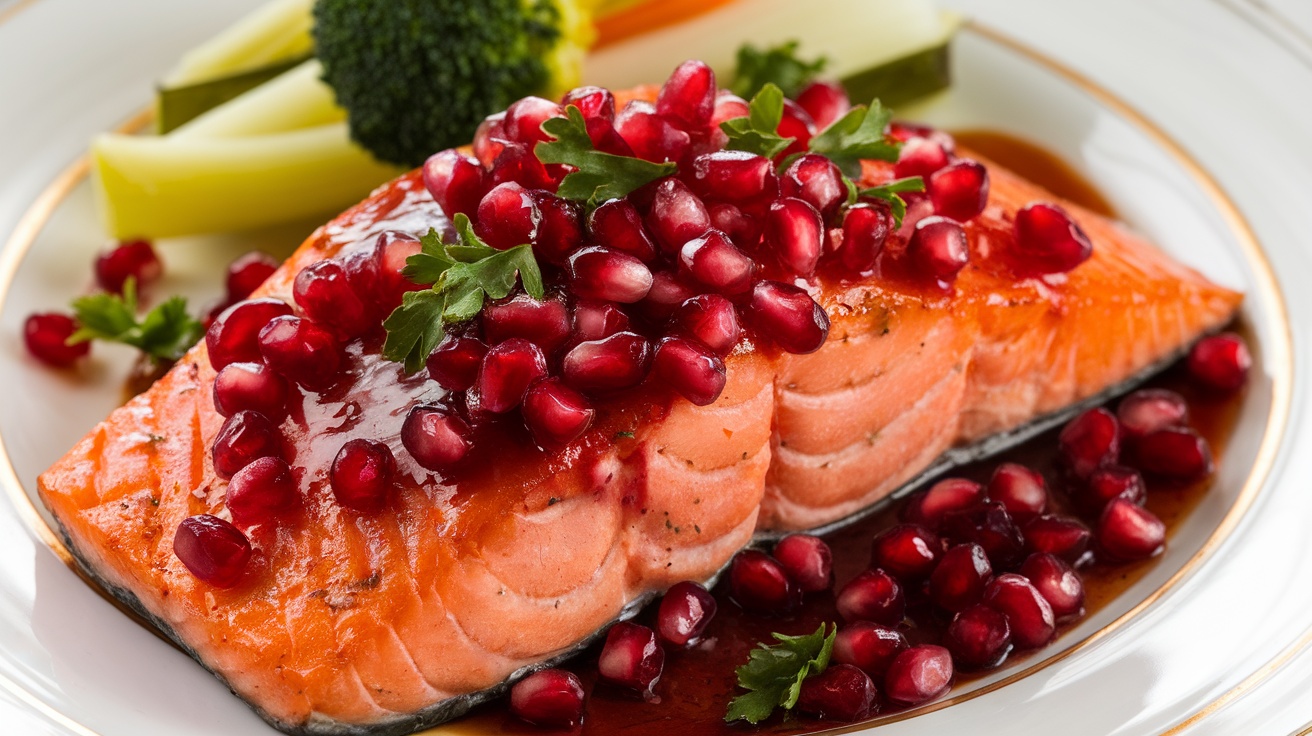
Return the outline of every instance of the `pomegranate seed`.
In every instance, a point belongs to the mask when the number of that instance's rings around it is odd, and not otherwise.
[[[1134,392],[1122,399],[1117,410],[1117,418],[1126,439],[1135,440],[1160,429],[1185,426],[1188,420],[1188,409],[1184,398],[1176,392],[1163,389],[1143,389]]]
[[[1091,532],[1083,523],[1071,518],[1046,515],[1035,518],[1025,525],[1023,532],[1027,551],[1031,552],[1052,554],[1072,563],[1078,561],[1088,548]]]
[[[251,545],[243,533],[227,521],[208,514],[202,514],[184,518],[178,527],[173,540],[173,552],[196,578],[210,585],[221,588],[230,588],[240,580],[247,567],[251,554]]]
[[[506,142],[492,165],[489,184],[494,186],[509,183],[530,189],[542,189],[554,191],[563,175],[557,166],[550,169],[539,160],[529,145]],[[515,245],[531,242],[527,239],[519,240]],[[512,208],[513,204],[507,203],[505,207]],[[521,232],[517,229],[511,232]],[[523,226],[521,221],[518,226]]]
[[[575,342],[598,340],[629,329],[630,324],[628,315],[616,305],[604,302],[580,301],[575,306],[573,312],[573,326],[572,337]]]
[[[272,320],[261,330],[258,337],[260,350],[265,362],[274,370],[305,388],[316,391],[325,389],[337,380],[340,361],[340,344],[332,334],[311,320],[292,316],[282,316]]]
[[[679,179],[663,179],[656,185],[652,193],[652,201],[646,224],[658,243],[669,253],[678,253],[686,243],[706,233],[710,226],[709,215],[704,204]]]
[[[951,515],[944,520],[942,535],[955,540],[979,544],[985,551],[994,567],[1004,568],[1019,560],[1023,550],[1023,538],[1010,515],[1000,503],[988,502],[973,510]]]
[[[652,287],[652,272],[641,260],[624,252],[614,251],[598,246],[589,246],[575,252],[569,258],[567,266],[572,292],[583,298],[624,303],[635,303],[642,300]]]
[[[1065,562],[1052,554],[1037,553],[1029,556],[1020,568],[1020,574],[1029,580],[1049,604],[1057,621],[1080,615],[1083,611],[1085,594],[1080,576]]]
[[[795,140],[779,155],[783,158],[806,152],[810,141],[817,131],[815,124],[806,110],[790,99],[785,98],[782,120],[776,131],[779,136]]]
[[[990,479],[987,489],[987,495],[990,500],[1000,503],[1015,520],[1022,522],[1041,514],[1046,510],[1048,497],[1045,480],[1041,474],[1025,466],[1013,463],[1001,463],[995,470]]]
[[[682,248],[679,258],[680,274],[719,293],[732,295],[746,292],[751,286],[756,267],[754,261],[735,246],[726,234],[711,230],[704,235],[687,242]]]
[[[274,523],[283,515],[291,511],[297,503],[297,486],[290,467],[283,459],[271,456],[256,459],[235,473],[230,480],[225,493],[225,504],[231,514],[234,523],[242,528]]]
[[[985,501],[984,488],[976,482],[960,478],[947,478],[937,482],[928,489],[912,497],[905,508],[905,516],[908,521],[920,524],[931,530],[937,530],[948,515],[977,508]]]
[[[1142,438],[1136,443],[1134,455],[1137,464],[1145,473],[1181,480],[1191,480],[1211,474],[1213,467],[1212,454],[1206,440],[1191,429],[1170,428],[1157,431]]]
[[[818,154],[809,153],[800,157],[787,168],[781,177],[780,188],[782,196],[799,199],[811,205],[827,221],[832,218],[847,199],[848,191],[842,179],[842,173],[830,159]]]
[[[586,129],[595,149],[602,152],[625,157],[635,157],[633,149],[617,130],[611,121],[599,118],[586,119]]]
[[[361,512],[373,512],[381,508],[387,501],[395,471],[395,462],[391,450],[384,443],[363,439],[355,439],[347,442],[340,449],[331,466],[330,481],[334,497],[342,506]]]
[[[655,633],[649,628],[630,622],[619,622],[610,628],[598,660],[598,672],[601,678],[610,683],[648,695],[652,693],[662,673],[666,654],[658,643]]]
[[[403,424],[401,434],[402,444],[419,465],[429,470],[442,471],[451,468],[465,458],[472,446],[471,431],[466,423],[446,408],[430,405],[419,405],[410,410]]]
[[[541,128],[542,124],[550,118],[563,116],[564,112],[561,105],[540,97],[529,96],[521,99],[511,104],[506,110],[503,126],[504,133],[511,141],[530,145],[551,139]]]
[[[675,647],[685,647],[698,641],[716,614],[718,606],[714,597],[702,586],[696,582],[684,581],[675,584],[664,595],[658,608],[656,631],[661,641]]]
[[[722,123],[732,119],[749,116],[750,110],[748,102],[742,98],[726,90],[721,90],[717,96],[711,122],[714,127],[718,128]]]
[[[1020,575],[1009,573],[998,576],[990,583],[986,591],[984,603],[1005,615],[1011,630],[1013,642],[1019,650],[1044,646],[1051,640],[1055,632],[1055,617],[1050,605],[1029,580]]]
[[[268,254],[258,251],[251,251],[237,258],[227,267],[226,282],[227,302],[232,303],[246,299],[278,269],[279,262]]]
[[[898,655],[889,668],[885,677],[885,693],[890,700],[907,705],[917,705],[938,697],[947,691],[951,684],[954,673],[951,654],[945,647],[927,644],[910,648]]]
[[[404,293],[429,288],[412,282],[403,275],[409,257],[419,253],[422,247],[419,241],[412,236],[396,231],[383,231],[370,246],[350,253],[342,260],[348,282],[362,302],[372,310],[373,318],[380,320],[401,304]]]
[[[522,186],[514,181],[507,181],[492,188],[481,200],[477,209],[476,234],[494,248],[503,250],[533,242],[537,236],[542,216],[533,196]]]
[[[714,403],[723,391],[727,380],[725,364],[721,358],[699,343],[679,337],[666,337],[657,344],[653,359],[653,370],[660,379],[694,405],[705,406]]]
[[[69,345],[67,341],[79,329],[79,325],[72,317],[57,313],[42,313],[28,316],[24,323],[24,343],[30,354],[41,362],[54,367],[66,367],[88,354],[91,348],[90,341]]]
[[[989,178],[986,168],[977,161],[962,159],[948,165],[933,173],[926,182],[926,190],[937,214],[961,222],[965,222],[979,215],[984,209],[988,200]]]
[[[532,724],[549,728],[569,728],[579,724],[583,716],[585,693],[579,678],[572,673],[559,669],[552,668],[539,671],[529,675],[514,685],[510,693],[510,708],[518,718]]]
[[[1120,427],[1114,415],[1102,408],[1093,408],[1076,417],[1063,428],[1058,439],[1060,457],[1065,467],[1077,478],[1087,478],[1096,469],[1116,462],[1120,452]]]
[[[370,312],[348,283],[347,273],[340,261],[329,259],[312,264],[298,272],[294,282],[294,298],[307,317],[315,322],[332,328],[347,339],[361,335],[378,324],[370,319]]]
[[[533,385],[525,394],[523,412],[526,423],[539,445],[550,448],[556,448],[567,444],[578,438],[591,426],[596,413],[591,404],[580,394],[552,378]]]
[[[691,178],[689,183],[696,194],[704,199],[713,199],[736,204],[751,204],[763,199],[773,199],[779,191],[779,182],[774,170],[773,162],[765,157],[742,151],[723,150],[700,155],[693,161]]]
[[[1200,339],[1190,351],[1187,361],[1187,366],[1191,376],[1206,387],[1225,392],[1235,391],[1243,386],[1252,365],[1252,358],[1245,341],[1238,335],[1231,332]]]
[[[212,460],[216,475],[224,479],[230,479],[239,471],[261,457],[282,457],[281,439],[276,426],[265,416],[255,411],[239,411],[226,419],[212,445]]]
[[[883,570],[876,568],[861,572],[838,591],[836,598],[836,608],[845,621],[869,621],[894,627],[902,621],[905,611],[905,597],[901,586],[896,579]]]
[[[800,711],[822,719],[849,722],[865,719],[878,711],[876,687],[870,677],[859,668],[845,664],[836,664],[828,667],[821,673],[807,677],[802,683],[796,707]]]
[[[572,105],[578,108],[585,119],[602,119],[608,121],[613,121],[615,116],[616,108],[614,96],[609,90],[595,86],[583,86],[574,89],[567,93],[562,100],[561,106],[566,107]]]
[[[904,144],[914,138],[921,138],[930,140],[940,146],[944,152],[950,155],[955,152],[955,140],[945,132],[930,126],[902,121],[895,121],[889,124],[888,136]]]
[[[274,318],[291,315],[292,311],[290,306],[278,299],[264,298],[234,304],[223,311],[212,323],[207,331],[205,340],[211,364],[217,371],[234,362],[261,362],[261,355],[258,337],[262,329]]]
[[[482,121],[476,130],[472,145],[475,156],[484,167],[491,167],[503,151],[506,143],[506,135],[504,131],[504,123],[505,113],[502,111],[489,116]]]
[[[671,117],[681,122],[690,130],[704,128],[711,119],[718,89],[713,71],[702,61],[688,60],[677,67],[661,89],[656,102],[656,109],[659,114]]]
[[[872,564],[889,572],[904,582],[913,582],[925,579],[934,570],[941,551],[940,542],[937,536],[923,527],[915,524],[899,524],[888,529],[875,536],[872,547]]]
[[[697,295],[696,291],[673,274],[666,271],[658,271],[653,274],[653,283],[646,299],[641,302],[642,309],[654,320],[663,320],[669,317],[678,307],[689,299]]]
[[[1114,499],[1107,506],[1100,517],[1097,529],[1097,539],[1102,550],[1116,560],[1131,561],[1152,557],[1162,549],[1165,541],[1165,525],[1151,512],[1124,499]]]
[[[739,207],[725,203],[717,203],[709,206],[708,211],[711,222],[712,228],[728,235],[733,242],[741,248],[752,250],[758,246],[761,240],[762,230],[756,218],[743,212]]]
[[[727,355],[738,343],[741,333],[735,308],[729,300],[717,294],[704,294],[689,299],[682,304],[675,313],[674,320],[682,332],[695,339],[719,355]]]
[[[1011,633],[1007,618],[1003,613],[984,605],[977,604],[966,608],[956,614],[945,632],[944,641],[955,662],[965,668],[984,669],[994,667],[1001,663],[1011,649]]]
[[[814,275],[821,253],[824,230],[820,215],[810,204],[799,199],[785,198],[772,203],[765,218],[764,241],[784,268],[796,275],[808,278]]]
[[[426,364],[430,377],[445,389],[454,392],[463,392],[472,387],[477,378],[478,370],[487,351],[487,347],[477,339],[471,337],[454,335],[448,333],[428,358]]]
[[[806,534],[792,534],[783,538],[774,546],[773,555],[788,577],[804,593],[812,593],[827,590],[833,585],[832,560],[832,553],[828,545],[818,537]]]
[[[655,113],[636,103],[632,103],[617,116],[614,125],[615,129],[633,151],[637,158],[658,163],[682,160],[690,149],[691,139],[688,133],[680,129],[672,119]]]
[[[765,553],[755,550],[745,550],[738,553],[731,563],[728,576],[731,598],[744,609],[761,613],[776,614],[788,612],[800,602],[801,592],[793,583],[778,562]]]
[[[752,324],[760,335],[771,340],[786,352],[794,354],[807,354],[819,350],[827,340],[830,323],[824,309],[804,290],[789,284],[765,280],[757,283],[753,289],[747,315]]]
[[[895,178],[919,176],[928,179],[932,174],[948,165],[950,157],[941,142],[925,137],[912,137],[905,141],[894,169]]]
[[[448,149],[428,157],[422,168],[422,178],[426,189],[449,218],[460,212],[472,218],[477,212],[479,203],[489,188],[486,171],[477,159],[453,149]]]
[[[1063,209],[1054,204],[1042,203],[1032,203],[1020,209],[1015,215],[1014,232],[1016,243],[1015,268],[1022,275],[1042,275],[1068,272],[1092,256],[1092,244],[1084,232]]]
[[[1110,465],[1095,470],[1082,485],[1077,485],[1072,494],[1080,509],[1091,516],[1098,516],[1110,501],[1117,498],[1123,498],[1141,507],[1146,501],[1146,486],[1140,473],[1134,469],[1119,465]]]
[[[505,413],[520,405],[530,385],[547,374],[546,359],[541,348],[523,338],[512,338],[490,348],[484,358],[473,390],[477,392],[479,408],[495,414]]]
[[[631,202],[626,199],[614,199],[606,202],[596,208],[589,217],[588,228],[593,238],[601,245],[613,251],[622,252],[646,262],[652,261],[656,254],[655,246],[642,222],[641,216]]]
[[[796,99],[797,103],[811,116],[818,130],[823,130],[849,112],[851,108],[851,102],[844,88],[838,83],[826,81],[814,81],[801,90]]]
[[[920,274],[946,288],[969,261],[969,245],[965,233],[960,224],[953,220],[938,216],[928,216],[917,222],[907,248],[907,254]]]
[[[508,298],[487,304],[481,314],[484,337],[489,345],[495,345],[513,338],[523,338],[539,346],[548,355],[564,343],[569,337],[571,324],[569,311],[562,299],[551,297],[539,300],[521,292]]]
[[[232,363],[220,370],[214,379],[213,398],[216,411],[225,418],[244,410],[254,410],[275,421],[280,421],[286,416],[289,388],[286,380],[262,363]]]
[[[873,677],[882,677],[896,656],[908,648],[908,643],[904,635],[897,630],[869,622],[859,621],[841,628],[836,634],[832,657],[834,662],[856,666]]]
[[[134,279],[138,290],[155,281],[162,275],[163,267],[150,242],[143,240],[134,240],[116,244],[98,255],[94,264],[95,277],[98,285],[107,292],[121,293],[128,278]]]
[[[862,203],[849,208],[843,220],[841,244],[837,247],[837,255],[842,266],[849,271],[856,274],[866,274],[873,269],[893,227],[893,218],[887,205]]]
[[[941,608],[955,613],[980,601],[992,576],[992,568],[985,550],[978,544],[969,543],[955,546],[947,550],[930,576],[929,591],[931,599]]]
[[[541,259],[554,264],[563,264],[568,255],[584,241],[580,212],[577,204],[561,198],[542,190],[533,190],[530,194],[541,216],[533,247],[534,253]]]
[[[646,339],[632,332],[620,332],[605,338],[581,343],[570,350],[565,356],[562,363],[562,374],[566,383],[581,391],[615,391],[636,386],[645,379],[651,362],[651,345]]]

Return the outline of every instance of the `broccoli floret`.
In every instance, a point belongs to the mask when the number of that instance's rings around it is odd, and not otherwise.
[[[316,54],[324,66],[324,79],[335,91],[338,103],[348,111],[351,136],[384,161],[416,167],[435,151],[468,143],[482,118],[529,94],[556,95],[577,83],[579,61],[591,40],[590,14],[575,0],[318,0],[314,9]]]

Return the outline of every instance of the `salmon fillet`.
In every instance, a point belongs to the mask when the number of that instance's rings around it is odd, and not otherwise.
[[[40,494],[85,570],[156,624],[276,727],[289,733],[403,733],[453,717],[524,672],[561,657],[678,580],[710,580],[756,533],[820,527],[860,512],[920,473],[944,453],[1050,415],[1142,373],[1233,318],[1241,296],[1211,283],[1111,221],[1063,202],[1094,242],[1094,257],[1067,275],[1018,281],[998,269],[991,251],[1020,205],[1054,196],[994,165],[987,211],[967,226],[972,258],[950,294],[879,279],[825,285],[817,297],[833,322],[827,344],[813,355],[775,355],[743,344],[728,360],[728,385],[719,400],[705,408],[640,393],[606,408],[587,435],[556,456],[510,443],[468,477],[447,483],[415,464],[399,443],[399,424],[410,407],[441,395],[436,385],[357,347],[346,359],[353,379],[323,395],[307,395],[283,425],[304,506],[302,518],[282,529],[255,531],[250,579],[230,590],[199,583],[172,553],[173,530],[188,515],[224,513],[224,482],[216,478],[208,450],[223,421],[211,403],[213,372],[203,342],[152,388],[114,412],[39,479]],[[389,228],[419,235],[444,220],[416,174],[411,172],[315,232],[256,294],[291,300],[292,278],[304,266],[362,244]],[[356,437],[387,440],[399,464],[396,500],[380,514],[359,514],[334,503],[326,472],[338,447]],[[887,166],[868,165],[868,182],[888,179]]]

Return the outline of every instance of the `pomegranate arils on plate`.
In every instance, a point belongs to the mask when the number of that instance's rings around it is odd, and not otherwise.
[[[680,274],[718,293],[729,295],[743,294],[751,288],[756,265],[752,258],[739,250],[725,234],[712,230],[700,237],[695,238],[683,245],[679,255]]]
[[[599,119],[610,121],[614,119],[616,111],[615,99],[610,90],[595,86],[582,86],[569,91],[563,98],[561,102],[562,107],[574,106],[578,108],[585,119]]]
[[[1051,554],[1037,553],[1027,558],[1020,568],[1020,574],[1029,580],[1049,604],[1057,621],[1082,614],[1085,594],[1083,584],[1078,574],[1063,560]]]
[[[238,302],[227,308],[212,322],[206,333],[205,340],[211,364],[217,371],[232,362],[260,362],[262,358],[258,338],[262,329],[274,318],[292,315],[292,308],[280,300],[267,298]]]
[[[422,178],[426,189],[449,218],[460,212],[472,218],[477,212],[479,203],[488,189],[487,172],[478,160],[454,149],[448,149],[428,157],[422,168]]]
[[[905,508],[904,517],[909,521],[923,525],[931,530],[937,530],[946,516],[953,513],[971,510],[981,505],[985,501],[984,488],[976,482],[960,478],[947,478],[937,482],[927,490],[913,496]]]
[[[596,413],[590,402],[582,395],[553,378],[541,381],[530,387],[524,397],[522,410],[525,422],[539,445],[548,448],[556,448],[569,443],[581,436],[592,424]]]
[[[335,259],[328,259],[307,266],[298,273],[294,281],[294,298],[306,316],[318,323],[330,327],[348,339],[361,335],[377,324],[371,317],[370,311],[350,286],[346,272],[341,262]]]
[[[658,163],[682,160],[691,147],[691,135],[678,127],[672,119],[645,109],[635,102],[626,107],[616,118],[614,128],[630,147],[637,158]]]
[[[928,178],[934,173],[949,164],[949,154],[941,143],[931,138],[916,136],[905,141],[894,169],[894,176],[898,179],[917,176]]]
[[[712,115],[718,90],[714,73],[704,62],[689,60],[677,67],[661,89],[656,101],[656,109],[658,113],[678,120],[690,130],[706,126]]]
[[[727,378],[726,368],[723,359],[699,343],[681,337],[666,337],[657,344],[653,359],[653,371],[658,378],[694,405],[705,406],[715,402],[723,391]]]
[[[944,521],[941,532],[943,536],[956,541],[977,543],[982,547],[995,567],[1004,568],[1019,560],[1023,549],[1023,539],[1013,519],[1001,504],[994,502],[987,502],[973,510],[951,514]]]
[[[668,253],[678,253],[686,243],[706,233],[710,228],[710,218],[704,203],[679,180],[670,178],[659,181],[653,189],[650,209],[646,219],[646,224],[660,246]]]
[[[651,363],[652,348],[646,338],[631,332],[620,332],[605,338],[581,343],[570,350],[562,360],[562,374],[567,384],[584,392],[594,391],[601,392],[630,388],[642,382],[646,376]]]
[[[353,439],[342,445],[331,466],[330,475],[331,487],[335,498],[342,506],[363,512],[377,511],[385,504],[389,496],[395,471],[395,462],[391,450],[384,443],[363,439]]]
[[[517,717],[531,724],[551,728],[566,728],[578,725],[583,717],[585,694],[581,681],[572,673],[559,669],[551,668],[532,673],[514,685],[510,692],[510,709]]]
[[[569,311],[562,298],[550,297],[538,300],[522,292],[513,296],[486,304],[481,315],[484,337],[488,345],[495,345],[513,338],[522,338],[539,346],[548,355],[564,343],[570,335],[571,323]]]
[[[959,223],[954,220],[935,215],[924,218],[917,222],[907,246],[907,255],[917,272],[923,277],[944,286],[951,284],[970,259],[969,245],[965,232]]]
[[[648,295],[640,304],[643,311],[654,320],[662,320],[670,316],[677,307],[698,294],[698,291],[670,271],[658,271],[653,274],[653,283]]]
[[[675,584],[664,594],[656,615],[656,631],[661,641],[675,647],[685,647],[698,641],[717,612],[717,604],[713,595],[696,582],[684,581]]]
[[[934,603],[945,610],[955,612],[979,602],[992,576],[992,567],[983,548],[977,544],[962,544],[951,548],[944,553],[929,579],[929,594]]]
[[[612,626],[608,633],[598,660],[598,673],[603,681],[650,696],[663,672],[665,654],[652,630],[644,626],[630,622],[619,622]]]
[[[282,316],[271,320],[260,332],[258,338],[260,352],[265,362],[276,371],[291,380],[312,391],[321,391],[337,381],[340,362],[341,345],[331,333],[311,320],[293,316]]]
[[[506,143],[506,135],[503,128],[505,113],[502,111],[486,117],[476,129],[472,143],[473,152],[475,156],[483,166],[490,168],[503,151]]]
[[[926,182],[926,190],[937,214],[961,222],[965,222],[979,215],[984,209],[988,199],[989,181],[987,169],[977,161],[963,159],[952,163],[932,174]]]
[[[601,339],[629,329],[630,319],[623,309],[612,303],[583,300],[576,304],[573,311],[573,324],[571,337],[576,343]]]
[[[426,367],[431,378],[448,391],[459,392],[467,390],[473,386],[483,359],[487,352],[487,347],[480,341],[473,337],[456,335],[448,333],[429,356],[426,362]]]
[[[818,537],[806,534],[791,534],[780,540],[774,547],[773,556],[789,577],[803,593],[813,593],[829,589],[833,584],[832,561],[832,552],[827,543]]]
[[[583,240],[583,227],[578,206],[574,203],[542,190],[535,190],[530,193],[540,213],[540,220],[533,247],[536,256],[550,263],[561,265],[567,257]]]
[[[847,198],[848,192],[842,178],[842,173],[830,159],[822,155],[809,153],[802,156],[788,166],[782,175],[779,186],[783,197],[799,199],[811,205],[827,222],[835,215]]]
[[[496,185],[484,196],[478,206],[474,232],[492,247],[503,250],[533,242],[537,235],[542,216],[532,194],[513,180]]]
[[[995,470],[989,481],[987,488],[987,495],[989,499],[1002,505],[1012,517],[1019,521],[1025,521],[1044,512],[1048,501],[1046,483],[1042,475],[1031,469],[1015,463],[1002,463]]]
[[[597,207],[589,216],[588,229],[594,240],[599,244],[613,251],[622,252],[646,262],[652,261],[656,254],[656,248],[643,224],[641,215],[628,199],[614,199],[606,202]]]
[[[901,524],[889,528],[875,537],[872,544],[872,564],[885,570],[905,582],[914,582],[928,577],[935,567],[941,552],[940,541],[936,535],[923,527],[913,524]]]
[[[796,101],[812,118],[818,131],[824,129],[850,111],[851,103],[846,91],[839,83],[820,80],[810,83],[798,93]]]
[[[490,348],[484,357],[474,386],[481,409],[496,414],[508,412],[520,404],[530,385],[547,374],[546,357],[539,346],[522,338],[512,338]]]
[[[861,572],[838,591],[835,604],[839,614],[846,622],[869,621],[889,626],[895,626],[903,619],[906,605],[905,595],[901,586],[895,578],[886,572],[877,568]]]
[[[893,218],[887,206],[880,204],[861,203],[850,207],[843,219],[841,244],[837,248],[838,259],[845,269],[856,274],[865,274],[873,269],[893,228]]]
[[[1129,440],[1134,440],[1163,428],[1184,426],[1188,420],[1188,410],[1184,398],[1176,392],[1163,389],[1142,389],[1129,394],[1120,401],[1116,414],[1124,435]]]
[[[143,240],[134,240],[117,244],[100,253],[95,260],[94,269],[97,284],[107,292],[121,293],[128,278],[134,279],[138,290],[159,278],[163,271],[162,264],[150,242]]]
[[[828,317],[823,308],[804,290],[790,284],[767,280],[758,282],[752,291],[746,317],[761,336],[773,342],[786,352],[794,354],[807,354],[819,350],[827,339],[830,325]]]
[[[1110,465],[1095,470],[1082,485],[1077,485],[1072,494],[1077,504],[1085,513],[1097,517],[1112,499],[1121,498],[1140,506],[1144,505],[1147,495],[1147,490],[1143,479],[1139,472],[1131,468],[1119,465]]]
[[[723,356],[731,352],[737,344],[741,336],[736,309],[728,299],[718,294],[704,294],[689,299],[679,306],[674,317],[674,322],[682,333],[697,340],[717,354]]]
[[[1015,263],[1014,268],[1022,275],[1042,275],[1068,272],[1092,256],[1092,244],[1084,232],[1064,210],[1054,204],[1044,203],[1030,203],[1016,212],[1014,226],[1015,250],[1013,257]]]
[[[214,471],[220,478],[228,479],[255,460],[264,457],[282,457],[281,437],[276,426],[265,416],[253,411],[240,411],[227,418],[213,443],[211,450]]]
[[[548,119],[565,115],[561,105],[541,97],[529,96],[512,103],[505,111],[505,117],[502,123],[504,134],[512,141],[530,145],[551,139],[541,128],[542,124]]]
[[[870,676],[857,667],[842,663],[832,665],[819,674],[809,676],[802,683],[796,706],[798,710],[821,719],[849,722],[865,719],[878,711],[876,688]]]
[[[1243,386],[1252,365],[1251,354],[1244,339],[1232,332],[1200,339],[1190,351],[1186,364],[1191,376],[1204,386],[1222,392],[1236,391]]]
[[[1205,439],[1191,429],[1169,428],[1154,432],[1138,440],[1134,448],[1134,458],[1138,467],[1148,474],[1179,480],[1193,480],[1212,473],[1213,463],[1210,447]]]
[[[1011,648],[1011,634],[1007,616],[989,606],[977,604],[966,608],[955,615],[945,632],[944,641],[955,662],[964,668],[977,669],[989,668],[1000,664]]]
[[[48,365],[55,367],[67,367],[88,354],[91,348],[90,341],[69,345],[66,341],[80,328],[72,316],[56,313],[40,313],[28,316],[24,323],[23,335],[26,348],[33,357]]]
[[[286,380],[263,363],[232,363],[218,371],[214,380],[213,399],[216,411],[225,418],[244,410],[256,411],[271,419],[279,421],[286,416],[288,395],[290,390]]]
[[[276,271],[279,265],[278,261],[271,256],[260,251],[251,251],[239,257],[228,266],[225,282],[227,299],[230,303],[246,299]]]
[[[745,550],[738,553],[731,563],[728,573],[729,594],[738,605],[747,610],[767,614],[781,614],[792,610],[799,601],[801,592],[791,580],[777,561],[765,553],[755,550]]]
[[[1018,649],[1040,648],[1051,640],[1055,632],[1055,617],[1050,604],[1026,578],[1020,575],[1008,573],[999,576],[990,583],[985,593],[984,603],[1006,615],[1011,630],[1012,640]]]
[[[798,276],[809,277],[814,274],[820,258],[824,235],[824,229],[820,214],[813,206],[799,199],[783,198],[772,203],[766,215],[764,231],[765,245],[786,270]]]
[[[951,654],[945,647],[926,644],[910,648],[898,655],[889,667],[884,680],[884,694],[894,702],[906,705],[917,705],[936,698],[947,691],[953,679],[954,671]]]
[[[908,643],[904,635],[895,629],[870,622],[859,621],[838,629],[833,650],[833,661],[856,666],[873,677],[882,677],[892,662],[900,653],[908,648]]]
[[[1086,478],[1096,469],[1116,462],[1120,453],[1120,427],[1115,416],[1104,408],[1095,408],[1080,414],[1063,428],[1058,439],[1059,456],[1066,468],[1077,478]]]
[[[440,471],[449,470],[466,457],[472,446],[470,427],[461,419],[447,408],[429,405],[419,405],[410,410],[402,424],[401,439],[404,447],[419,465],[429,470]]]
[[[234,524],[244,528],[273,523],[296,506],[297,498],[297,486],[290,466],[283,459],[276,457],[262,457],[251,462],[232,476],[225,493],[225,505],[231,514]]]
[[[1100,549],[1115,560],[1132,561],[1151,557],[1161,550],[1165,541],[1165,524],[1151,512],[1125,499],[1114,499],[1105,508],[1099,520],[1096,534]]]
[[[550,170],[537,158],[531,146],[519,143],[506,143],[497,156],[492,166],[489,185],[495,185],[510,183],[530,189],[542,189],[555,190],[564,175],[558,171],[559,167],[554,167]]]
[[[1092,533],[1083,523],[1071,518],[1046,515],[1033,519],[1024,526],[1023,533],[1026,551],[1052,554],[1072,563],[1078,561],[1088,548]]]
[[[747,205],[771,199],[778,193],[779,183],[772,161],[762,156],[742,151],[725,150],[700,155],[694,159],[688,181],[697,195],[705,199]]]
[[[622,137],[611,121],[598,118],[589,118],[585,123],[588,135],[595,149],[602,152],[625,157],[635,157],[634,151],[627,141]]]
[[[571,291],[582,298],[623,303],[635,303],[645,298],[652,286],[652,272],[641,260],[624,252],[614,251],[598,246],[589,246],[575,252],[569,257],[567,266]]]
[[[215,587],[228,588],[237,584],[245,572],[252,553],[251,546],[244,534],[230,523],[212,515],[202,514],[183,519],[176,530],[173,542],[173,551],[177,557],[197,579]]]
[[[385,231],[378,236],[370,247],[347,255],[343,263],[349,283],[363,302],[373,307],[376,317],[380,320],[401,304],[405,292],[429,288],[410,281],[403,273],[409,257],[421,252],[421,243],[411,235],[396,231]]]

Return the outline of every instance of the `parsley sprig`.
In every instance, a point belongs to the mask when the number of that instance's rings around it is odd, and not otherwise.
[[[780,643],[773,645],[761,644],[750,652],[748,662],[736,670],[739,686],[750,691],[733,699],[724,718],[727,723],[741,719],[756,724],[766,719],[778,706],[790,711],[797,703],[803,681],[809,675],[822,673],[827,667],[831,657],[838,627],[822,623],[815,633],[803,636],[789,636],[777,633],[771,635]]]
[[[849,188],[849,204],[855,203],[859,198],[878,199],[887,203],[894,218],[895,226],[900,228],[907,209],[906,201],[899,194],[905,192],[923,192],[925,188],[923,177],[915,176],[890,181],[875,187],[860,189],[849,179],[844,179]]]
[[[861,175],[861,160],[897,161],[901,144],[888,138],[886,131],[893,114],[875,98],[869,106],[858,105],[811,139],[809,146],[811,151],[825,156],[834,162],[845,175],[855,179]]]
[[[828,61],[824,56],[807,62],[797,57],[798,42],[794,40],[763,50],[747,43],[740,48],[737,55],[737,65],[733,81],[730,87],[734,93],[746,99],[756,95],[768,84],[777,85],[788,97],[794,97],[826,67]]]
[[[538,142],[534,150],[537,158],[545,164],[564,164],[577,169],[563,179],[556,194],[562,198],[585,202],[592,207],[608,200],[623,197],[646,184],[675,173],[677,165],[671,162],[655,163],[634,157],[618,155],[596,150],[587,130],[586,122],[580,110],[571,104],[566,110],[566,117],[554,117],[542,123],[542,130],[553,137],[553,141]]]
[[[200,339],[204,332],[202,324],[188,313],[186,299],[179,296],[172,297],[150,310],[139,321],[137,314],[139,306],[136,280],[130,276],[124,283],[122,294],[100,293],[81,297],[73,301],[72,307],[81,328],[68,338],[71,345],[95,339],[129,345],[138,349],[158,362],[172,362],[177,360]]]
[[[728,137],[727,150],[744,151],[773,159],[790,146],[795,138],[778,136],[777,130],[782,120],[784,105],[784,94],[778,86],[768,82],[749,102],[749,115],[724,121],[720,127]]]
[[[383,350],[384,358],[404,363],[407,373],[417,372],[445,333],[446,325],[469,320],[480,312],[486,299],[504,299],[521,281],[526,292],[535,299],[542,299],[544,294],[541,272],[528,243],[505,250],[494,249],[475,234],[469,217],[458,213],[453,220],[457,235],[456,243],[445,243],[437,232],[431,229],[421,240],[421,252],[409,257],[403,275],[416,284],[431,284],[433,288],[405,293],[402,305],[383,322],[387,335]]]

